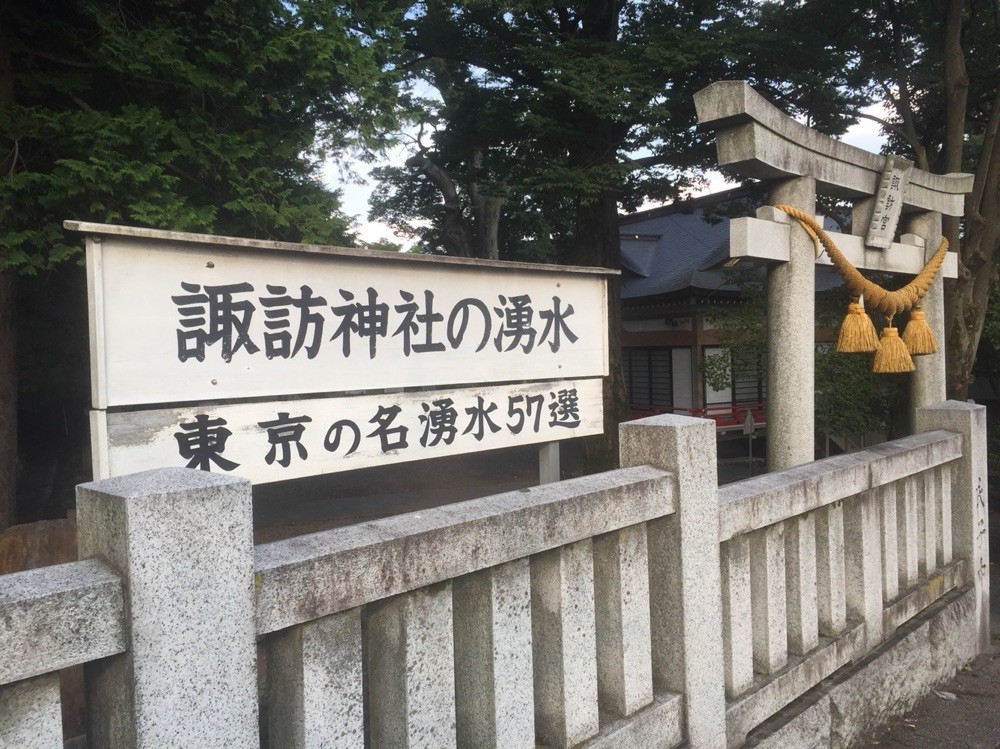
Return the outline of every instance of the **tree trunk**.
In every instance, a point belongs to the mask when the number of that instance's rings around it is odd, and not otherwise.
[[[590,473],[616,468],[619,464],[619,444],[618,425],[630,417],[629,407],[621,362],[621,278],[616,275],[608,277],[608,322],[609,376],[604,379],[604,434],[585,439],[583,445],[585,469]],[[620,270],[620,244],[617,197],[613,190],[602,191],[598,199],[591,203],[583,203],[578,206],[575,236],[576,254],[573,261],[579,264]]]
[[[944,234],[958,251],[958,277],[945,287],[949,292],[946,297],[947,369],[947,394],[950,399],[963,400],[967,398],[989,297],[997,278],[996,261],[1000,251],[1000,154],[1000,140],[997,135],[1000,118],[1000,92],[997,93],[983,141],[972,194],[966,198],[964,238],[959,235],[959,219],[944,217]],[[961,171],[965,132],[969,83],[961,41],[961,26],[964,0],[950,0],[945,23],[944,69],[947,126],[939,172]]]
[[[442,234],[445,252],[449,255],[461,257],[476,257],[473,232],[465,217],[456,185],[448,173],[423,154],[418,154],[407,159],[405,165],[410,168],[419,170],[433,182],[442,195],[444,211]]]
[[[15,286],[16,272],[12,269],[0,270],[0,532],[16,523],[17,422],[16,324]]]
[[[608,278],[608,322],[609,376],[604,378],[604,435],[584,439],[583,450],[585,470],[591,473],[619,467],[619,424],[631,417],[621,362],[621,280],[619,274]],[[618,193],[610,187],[605,187],[592,201],[578,199],[574,243],[575,249],[574,263],[620,271],[621,250],[618,210]],[[608,117],[594,113],[581,115],[578,127],[587,135],[587,146],[572,156],[578,164],[593,167],[604,165],[609,175],[617,171],[617,156],[620,146],[615,122]],[[589,0],[583,10],[583,36],[603,42],[616,42],[619,31],[620,0]]]
[[[14,268],[5,268],[0,265],[0,533],[16,522],[17,424],[17,402],[15,272]],[[15,101],[14,80],[10,44],[4,29],[0,28],[0,111],[9,108]],[[6,178],[16,170],[18,161],[17,142],[1,142],[0,167],[3,171],[0,178]]]
[[[477,257],[492,260],[499,260],[499,224],[505,199],[500,196],[479,193],[477,189],[473,195],[475,203],[476,217],[476,223]]]

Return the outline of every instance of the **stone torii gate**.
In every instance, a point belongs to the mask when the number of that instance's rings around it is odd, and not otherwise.
[[[743,176],[769,182],[769,203],[790,205],[815,216],[817,191],[852,201],[852,235],[829,233],[846,257],[858,268],[916,275],[940,244],[942,215],[957,216],[963,213],[964,195],[972,190],[972,174],[937,175],[915,168],[903,159],[874,154],[828,137],[786,116],[742,80],[714,83],[694,95],[700,128],[716,131],[718,163]],[[731,220],[730,255],[768,261],[767,290],[768,360],[768,469],[774,471],[814,460],[815,264],[831,264],[826,254],[816,259],[811,239],[790,217],[775,208],[759,208],[757,217]],[[957,276],[957,255],[949,251],[943,267],[922,302],[938,344],[938,353],[916,357],[911,392],[913,408],[945,400],[943,277]],[[893,242],[900,222],[902,234]]]

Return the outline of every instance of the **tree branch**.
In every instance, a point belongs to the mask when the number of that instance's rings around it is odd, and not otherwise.
[[[29,55],[54,62],[58,64],[81,69],[97,69],[101,67],[99,64],[82,62],[64,58],[45,52],[25,47],[20,47]],[[133,71],[128,71],[128,76],[143,81],[168,85],[168,81],[151,76]]]
[[[19,151],[19,139],[13,139],[13,148],[0,164],[4,163],[9,158],[10,162],[10,166],[6,175],[8,179],[13,176],[16,170],[17,164],[20,158]]]
[[[77,106],[86,111],[92,114],[96,114],[96,110],[79,97],[77,95],[70,93],[69,97]]]
[[[95,63],[90,63],[67,59],[43,51],[21,46],[20,49],[32,56],[48,60],[66,66],[84,69],[95,69],[100,66]]]
[[[943,172],[956,172],[961,170],[966,123],[969,83],[961,41],[964,0],[950,0],[947,11],[943,52],[945,93],[946,130],[943,150]]]
[[[997,152],[1000,147],[998,140],[998,130],[1000,130],[1000,89],[994,97],[989,123],[984,133],[979,162],[977,167],[973,190],[967,204],[967,217],[973,220],[984,220],[983,199],[988,185],[993,185],[994,192],[1000,179],[1000,153]]]
[[[423,153],[411,157],[405,161],[405,166],[419,171],[424,174],[437,186],[443,197],[446,210],[460,211],[460,201],[455,183],[449,175]]]
[[[672,163],[677,159],[675,157],[667,155],[653,155],[651,156],[628,160],[627,165],[633,169],[642,169]]]
[[[880,124],[886,131],[894,133],[899,137],[907,141],[914,150],[916,150],[921,147],[919,142],[915,143],[911,141],[910,135],[902,128],[882,118],[861,111],[847,112],[848,116],[856,117],[870,120]]]
[[[896,67],[896,81],[899,94],[898,98],[892,96],[884,82],[882,87],[903,122],[905,131],[908,135],[906,139],[914,150],[915,158],[918,167],[926,171],[930,170],[926,150],[921,143],[915,124],[908,79],[904,67],[906,56],[903,49],[901,21],[896,0],[890,0],[889,7]]]

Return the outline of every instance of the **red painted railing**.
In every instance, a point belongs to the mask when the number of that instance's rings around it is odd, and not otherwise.
[[[724,429],[731,429],[743,426],[748,410],[756,426],[760,427],[766,425],[766,404],[761,402],[733,404],[727,403],[710,405],[700,409],[686,408],[677,408],[670,406],[661,406],[649,404],[630,404],[632,415],[635,419],[658,414],[671,413],[711,419],[715,420],[717,427]]]

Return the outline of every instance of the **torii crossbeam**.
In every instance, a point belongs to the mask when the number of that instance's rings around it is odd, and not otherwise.
[[[771,204],[789,204],[814,216],[817,191],[850,200],[853,204],[852,235],[830,233],[836,244],[857,268],[916,275],[941,241],[941,215],[959,216],[963,213],[964,195],[972,190],[972,174],[936,175],[913,167],[903,159],[875,154],[830,138],[788,117],[743,81],[726,81],[712,84],[694,95],[700,127],[716,131],[718,163],[743,176],[768,181]],[[830,264],[825,255],[815,259],[811,240],[785,213],[769,207],[758,210],[756,218],[733,219],[730,225],[730,257],[748,257],[770,262],[767,281],[768,349],[768,470],[778,470],[814,460],[815,263]],[[939,344],[937,354],[918,357],[911,390],[913,408],[945,400],[943,277],[956,277],[958,256],[950,251],[940,274],[928,291],[922,303]],[[904,233],[896,238],[899,223]]]

